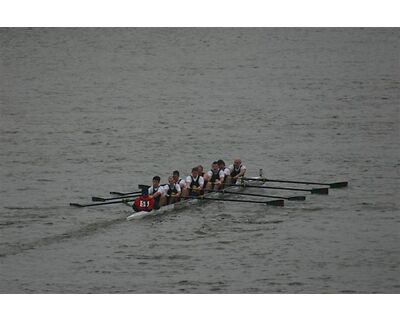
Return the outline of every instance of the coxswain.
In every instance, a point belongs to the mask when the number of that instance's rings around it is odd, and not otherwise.
[[[168,185],[167,183],[164,187],[163,185],[166,202],[165,204],[172,204],[178,201],[179,201],[181,194],[181,188],[179,184],[177,183],[175,183],[173,176],[169,176],[168,181]]]
[[[152,211],[154,208],[155,202],[154,198],[149,196],[148,193],[148,188],[146,188],[148,187],[142,188],[142,195],[135,199],[133,204],[132,207],[135,212],[144,211]]]
[[[224,171],[220,169],[217,161],[212,162],[212,167],[210,171],[209,170],[205,176],[205,180],[207,181],[206,188],[205,186],[206,190],[210,190],[214,189],[215,190],[219,190],[223,188],[223,184],[225,176]]]
[[[228,168],[230,172],[227,178],[226,184],[235,184],[239,178],[244,176],[246,171],[246,168],[242,163],[240,159],[235,159],[232,165],[231,164]]]
[[[154,176],[152,180],[152,185],[148,190],[148,192],[149,196],[155,200],[154,209],[159,209],[162,205],[166,203],[165,195],[165,191],[163,187],[161,186],[160,185],[160,180],[161,180],[159,176]]]
[[[186,179],[186,188],[185,188],[183,193],[183,197],[194,197],[199,196],[204,193],[203,192],[204,183],[204,179],[203,177],[199,175],[199,171],[198,167],[193,167],[192,170],[191,175],[189,175]]]

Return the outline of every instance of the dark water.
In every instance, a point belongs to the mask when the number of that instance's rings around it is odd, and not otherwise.
[[[400,291],[399,270],[399,83],[399,29],[0,29],[1,176],[0,251],[0,293],[314,293],[392,293]],[[310,195],[304,203],[287,202],[283,209],[238,203],[213,203],[157,217],[128,222],[129,208],[117,205],[78,209],[67,206],[69,202],[88,202],[92,195],[107,195],[109,191],[132,191],[140,183],[149,183],[152,176],[159,173],[164,179],[174,168],[186,175],[191,167],[200,163],[207,167],[213,159],[222,158],[228,162],[240,156],[253,176],[262,167],[268,177],[334,182],[348,179],[349,188],[332,190],[329,196]],[[290,195],[283,191],[269,194]]]

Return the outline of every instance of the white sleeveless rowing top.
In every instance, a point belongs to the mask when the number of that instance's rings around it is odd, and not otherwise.
[[[186,179],[186,186],[189,187],[190,187],[190,186],[192,182],[192,178],[194,181],[194,179],[190,174]],[[204,186],[204,178],[200,176],[198,176],[198,181],[201,188]]]

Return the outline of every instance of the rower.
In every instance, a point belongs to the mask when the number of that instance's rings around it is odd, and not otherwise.
[[[225,162],[222,160],[218,160],[217,162],[220,169],[221,170],[223,170],[224,174],[224,183],[226,179],[226,177],[230,175],[230,170],[227,168],[226,167]]]
[[[231,164],[228,168],[230,172],[227,178],[226,184],[235,184],[239,178],[244,176],[246,171],[246,168],[242,163],[240,159],[235,159],[232,165]]]
[[[203,177],[199,175],[199,171],[198,167],[193,167],[192,170],[191,175],[189,175],[186,179],[186,187],[183,193],[183,197],[195,197],[200,196],[203,192],[204,183],[204,179]]]
[[[169,176],[168,180],[168,184],[163,187],[164,189],[165,194],[166,204],[172,204],[178,201],[179,201],[181,194],[181,188],[179,184],[177,183],[175,183],[173,176]]]
[[[182,191],[184,189],[186,184],[184,179],[179,178],[180,174],[178,170],[174,170],[172,175],[174,179],[174,182],[180,185]]]
[[[165,191],[163,187],[161,186],[160,185],[160,180],[161,180],[159,176],[154,176],[152,182],[152,186],[148,189],[148,193],[150,197],[150,198],[154,198],[155,202],[154,205],[154,209],[158,209],[165,203],[166,203],[165,195]]]
[[[197,167],[198,171],[198,175],[204,178],[205,173],[204,171],[204,167],[202,165],[198,165]]]
[[[205,176],[205,180],[207,181],[206,188],[205,186],[206,190],[210,190],[214,189],[215,190],[219,190],[223,188],[223,184],[225,176],[224,171],[220,169],[217,161],[212,162],[212,167],[210,171],[209,170]]]

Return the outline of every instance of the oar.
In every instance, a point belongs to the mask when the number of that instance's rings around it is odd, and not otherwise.
[[[122,196],[126,196],[138,194],[141,194],[141,191],[138,191],[126,193],[121,192],[111,191],[110,194],[112,194]],[[147,189],[151,187],[150,185],[146,185],[140,184],[138,185],[139,189],[147,188]],[[167,184],[160,184],[160,186],[164,186]]]
[[[216,191],[212,191],[214,192],[232,194],[245,195],[249,196],[262,197],[270,198],[281,199],[292,201],[303,201],[307,198],[304,196],[299,196],[285,197],[277,196],[265,195],[248,193],[231,191],[218,190]]]
[[[197,199],[202,200],[219,201],[235,202],[252,203],[257,203],[269,205],[274,206],[284,206],[284,200],[261,201],[235,199],[217,198],[199,197],[183,197],[181,198],[190,199]]]
[[[110,194],[122,196],[126,196],[139,194],[142,192],[140,191],[131,192],[125,193],[121,192],[111,191]]]
[[[113,200],[120,199],[128,198],[132,196],[139,195],[141,194],[141,191],[139,191],[135,193],[131,193],[131,195],[125,195],[117,197],[108,198],[96,197],[92,197],[92,201],[101,201],[101,202]]]
[[[106,202],[100,203],[88,204],[70,203],[70,206],[81,207],[87,207],[96,206],[112,204],[124,203],[128,201],[132,201],[135,199],[123,199],[125,200],[113,201]]]
[[[267,182],[272,182],[289,183],[300,184],[319,185],[326,185],[330,187],[331,188],[341,188],[346,187],[348,186],[348,182],[346,181],[330,183],[312,182],[301,181],[287,180],[270,179],[264,178],[245,178],[244,176],[243,180],[255,180]]]
[[[245,185],[246,188],[257,188],[272,189],[283,190],[302,191],[310,192],[313,194],[328,194],[328,192],[329,188],[317,188],[309,189],[295,188],[277,187],[263,186]]]

